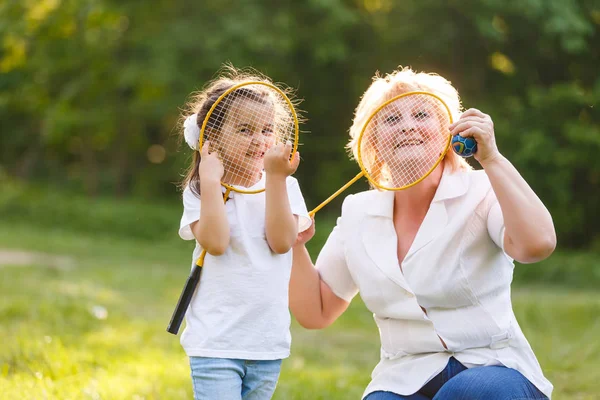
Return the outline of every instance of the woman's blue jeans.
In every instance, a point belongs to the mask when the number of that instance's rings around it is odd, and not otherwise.
[[[532,383],[516,370],[500,366],[489,366],[477,367],[468,369],[452,357],[443,371],[441,372],[416,393],[411,395],[403,395],[382,391],[372,392],[364,400],[455,400],[459,399],[480,400],[535,400],[540,399],[547,400],[546,396],[537,389]]]

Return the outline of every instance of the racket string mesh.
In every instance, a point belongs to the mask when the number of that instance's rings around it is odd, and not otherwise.
[[[444,104],[434,96],[426,94],[410,94],[396,99],[379,109],[367,123],[359,139],[360,154],[359,161],[362,165],[369,180],[377,186],[383,189],[396,190],[408,187],[418,182],[430,173],[441,160],[447,151],[450,135],[448,126],[452,121]]]
[[[200,140],[210,140],[210,152],[217,152],[225,171],[222,180],[224,185],[238,192],[242,192],[257,183],[261,176],[264,166],[264,158],[266,151],[277,143],[296,142],[297,129],[295,124],[294,111],[282,93],[267,85],[253,84],[247,84],[236,88],[217,101],[207,116]]]

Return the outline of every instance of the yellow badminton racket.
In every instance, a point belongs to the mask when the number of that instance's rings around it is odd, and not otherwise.
[[[216,152],[224,167],[224,174],[220,182],[225,189],[224,200],[226,202],[231,191],[243,194],[256,194],[264,191],[264,187],[255,187],[263,172],[264,156],[267,150],[278,143],[292,143],[291,159],[295,154],[298,146],[299,126],[298,117],[293,104],[284,91],[272,84],[260,81],[250,81],[237,84],[226,90],[212,105],[201,123],[198,145],[199,152],[206,140],[210,142],[210,152]],[[206,250],[203,250],[192,269],[182,292],[167,329],[171,334],[177,334],[201,277]]]
[[[356,159],[362,171],[308,214],[312,216],[359,179],[365,176],[373,187],[383,190],[402,190],[416,185],[428,176],[441,162],[449,149],[452,137],[448,127],[453,121],[449,107],[440,97],[432,93],[423,91],[413,91],[398,95],[381,104],[369,117],[364,124],[357,140]]]

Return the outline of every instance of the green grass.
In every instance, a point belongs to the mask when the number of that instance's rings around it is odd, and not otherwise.
[[[48,257],[31,265],[0,265],[0,334],[4,341],[0,349],[0,391],[2,399],[173,399],[192,398],[187,360],[177,338],[164,331],[189,267],[190,244],[175,240],[159,242],[113,236],[83,234],[55,229],[35,229],[25,225],[0,223],[0,249],[22,249],[72,257],[73,263],[60,268]],[[600,293],[562,288],[520,287],[513,294],[517,316],[549,379],[555,384],[555,399],[595,399],[600,377]],[[307,331],[293,324],[292,356],[285,360],[275,399],[358,399],[368,382],[379,353],[378,334],[371,315],[357,298],[346,313],[331,327],[322,331]]]
[[[176,231],[180,210],[178,201],[162,204],[137,200],[89,199],[81,196],[1,181],[0,204],[0,248],[66,255],[74,260],[71,268],[56,268],[50,259],[24,266],[0,266],[0,329],[4,342],[0,349],[0,399],[178,399],[191,397],[187,360],[176,337],[166,333],[165,328],[189,267],[191,244],[177,239]],[[556,399],[595,399],[600,373],[600,295],[592,291],[600,285],[600,258],[597,254],[560,251],[542,263],[518,266],[515,273],[516,288],[514,295],[516,313],[547,375],[556,386]],[[378,334],[371,315],[357,298],[347,312],[331,327],[322,331],[307,331],[294,324],[292,355],[284,364],[275,398],[280,400],[295,399],[336,399],[359,398],[378,359]],[[309,244],[314,256],[334,225],[336,208],[319,212],[317,235]]]

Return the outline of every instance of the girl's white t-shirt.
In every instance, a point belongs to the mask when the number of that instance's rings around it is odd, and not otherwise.
[[[240,194],[232,191],[225,206],[230,227],[230,244],[222,256],[206,255],[201,279],[186,315],[186,326],[181,337],[181,343],[188,356],[258,360],[270,360],[286,358],[290,353],[291,338],[290,331],[290,316],[288,308],[288,290],[292,261],[291,250],[284,254],[277,254],[271,251],[265,236],[265,193],[251,194]],[[185,240],[195,240],[189,224],[199,220],[201,209],[201,200],[187,187],[183,193],[184,209],[179,231],[180,237]],[[310,227],[311,221],[297,179],[288,176],[286,183],[292,213],[298,217],[300,232]],[[202,250],[197,241],[192,260],[192,268]],[[264,173],[262,178],[252,189],[264,188]]]

